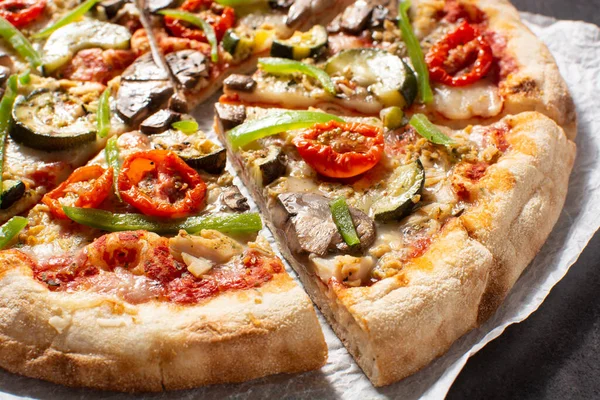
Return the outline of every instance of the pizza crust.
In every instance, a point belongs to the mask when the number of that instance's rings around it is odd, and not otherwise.
[[[124,391],[158,391],[190,388],[208,384],[244,381],[276,373],[293,373],[314,369],[323,365],[327,356],[327,350],[322,333],[311,303],[302,290],[286,274],[279,274],[271,281],[257,289],[228,292],[199,305],[185,306],[156,302],[133,305],[99,293],[81,291],[69,293],[49,291],[46,287],[34,280],[26,263],[9,250],[0,256],[0,366],[8,371],[65,385]]]
[[[471,191],[478,194],[475,206],[461,216],[461,220],[471,236],[487,247],[494,256],[494,263],[483,301],[480,307],[480,321],[484,321],[494,313],[525,268],[530,263],[541,248],[552,230],[562,210],[567,194],[569,177],[573,166],[577,147],[552,120],[538,113],[526,113],[504,119],[512,128],[506,137],[511,149],[496,163],[488,168],[485,175]]]

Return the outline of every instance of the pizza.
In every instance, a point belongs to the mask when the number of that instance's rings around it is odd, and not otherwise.
[[[343,0],[248,1],[234,0],[88,0],[81,3],[55,0],[0,1],[0,84],[0,301],[0,368],[63,385],[132,392],[173,390],[318,369],[327,362],[327,348],[313,302],[374,385],[385,386],[415,373],[448,350],[456,340],[492,316],[528,264],[540,250],[562,210],[575,157],[576,115],[573,100],[548,49],[523,25],[516,10],[506,1],[476,0],[355,1]],[[192,112],[223,87],[223,93],[214,107],[214,134],[201,132]],[[297,274],[299,283],[289,274],[279,252]],[[253,211],[246,190],[259,208]]]

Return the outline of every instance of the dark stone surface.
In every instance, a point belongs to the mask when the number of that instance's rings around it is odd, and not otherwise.
[[[600,294],[600,234],[597,234],[590,242],[583,254],[567,275],[553,290],[538,311],[521,324],[513,325],[502,335],[469,360],[466,366],[449,392],[448,399],[600,399]],[[600,0],[513,0],[514,4],[521,10],[567,19],[583,20],[600,25]]]

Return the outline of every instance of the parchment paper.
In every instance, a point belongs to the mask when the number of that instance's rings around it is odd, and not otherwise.
[[[372,386],[320,315],[329,350],[329,360],[321,370],[295,375],[280,375],[234,385],[221,385],[186,391],[146,395],[146,398],[166,400],[175,399],[220,399],[289,398],[298,399],[321,398],[369,399],[388,398],[415,399],[420,397],[430,399],[443,398],[470,356],[502,333],[508,325],[522,321],[538,308],[554,285],[559,282],[579,256],[600,225],[600,110],[596,101],[600,88],[600,28],[580,22],[562,21],[530,14],[523,14],[531,29],[547,43],[556,58],[562,73],[569,85],[578,108],[580,126],[577,141],[578,155],[572,176],[566,205],[552,234],[536,258],[516,284],[503,305],[494,316],[481,327],[464,336],[452,346],[449,352],[418,373],[394,385],[378,389]],[[99,392],[82,389],[72,389],[0,371],[0,398],[12,399],[23,398],[70,399],[126,399],[134,397],[117,393]],[[198,112],[204,123],[204,131],[211,131],[212,103],[208,102],[206,107]]]

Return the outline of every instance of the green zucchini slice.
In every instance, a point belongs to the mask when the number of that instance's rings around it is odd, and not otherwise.
[[[384,50],[366,48],[362,49],[351,49],[340,52],[328,60],[324,70],[331,76],[342,76],[352,79],[359,85],[369,89],[386,107],[395,106],[406,108],[413,104],[418,92],[418,86],[416,77],[412,69],[400,58]]]
[[[204,171],[211,174],[218,174],[222,173],[226,165],[226,149],[199,135],[193,135],[187,136],[182,140],[180,135],[175,135],[171,132],[165,132],[165,133],[152,136],[152,144],[153,148],[173,151],[180,157],[190,166],[195,169]]]
[[[4,180],[2,183],[2,192],[0,195],[0,209],[4,210],[9,208],[19,200],[23,197],[26,191],[26,186],[22,181],[18,180]]]
[[[285,174],[286,170],[286,162],[280,147],[273,145],[267,147],[253,153],[250,162],[251,167],[250,169],[255,181],[257,182],[259,186],[266,186]]]
[[[423,189],[425,180],[425,172],[421,162],[418,160],[413,163],[401,166],[396,169],[390,179],[387,190],[384,195],[372,204],[371,209],[373,215],[376,220],[381,222],[385,222],[393,220],[399,220],[407,216],[411,211],[415,203],[416,196],[420,195]]]
[[[316,57],[321,54],[328,42],[328,34],[325,28],[320,25],[316,25],[307,32],[295,32],[289,39],[274,39],[271,49],[270,56],[297,60],[301,60],[310,57]]]
[[[233,29],[228,29],[225,34],[222,41],[222,45],[224,50],[231,54],[234,60],[239,62],[249,58],[253,51],[254,41],[253,36],[247,33],[237,31]]]
[[[97,125],[95,119],[95,113],[88,112],[83,102],[77,97],[59,90],[54,91],[44,89],[32,92],[29,96],[18,100],[13,109],[13,115],[14,123],[10,132],[12,139],[29,147],[47,151],[58,151],[77,147],[86,143],[92,142],[96,139]]]

